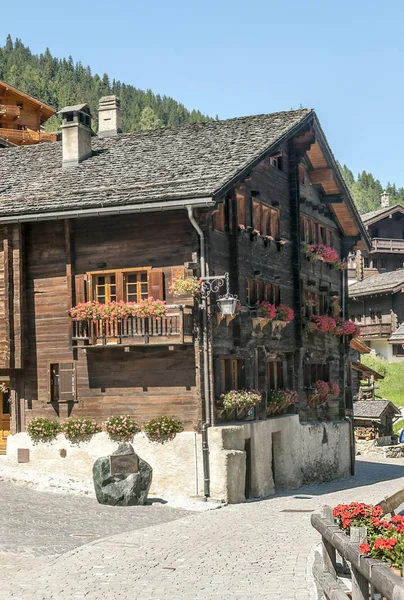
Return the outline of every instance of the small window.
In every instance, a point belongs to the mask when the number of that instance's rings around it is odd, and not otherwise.
[[[264,301],[269,302],[278,306],[281,302],[280,286],[278,284],[266,283],[266,282],[249,279],[247,282],[247,304],[250,306],[254,306],[258,302]]]
[[[241,389],[244,387],[244,374],[243,363],[241,359],[233,358],[222,358],[219,363],[219,393],[225,393],[232,390]]]
[[[304,366],[304,386],[308,388],[313,387],[317,380],[329,381],[329,367],[328,363],[306,363]]]
[[[283,389],[284,385],[283,378],[283,369],[281,361],[270,361],[267,363],[268,367],[267,372],[268,382],[267,389],[272,390]]]
[[[269,164],[273,167],[279,170],[282,170],[282,158],[281,154],[275,154],[277,155],[270,156],[269,159]]]
[[[64,402],[73,401],[75,398],[75,364],[71,362],[69,363],[54,363],[50,365],[50,401],[57,401]]]
[[[404,356],[404,348],[402,344],[393,344],[393,355],[396,356]]]
[[[134,302],[136,303],[148,298],[148,279],[147,272],[140,272],[124,273],[124,293],[125,297],[124,300],[128,302]]]

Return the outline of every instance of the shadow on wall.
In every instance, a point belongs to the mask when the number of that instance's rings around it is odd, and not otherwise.
[[[141,388],[146,389],[150,387],[169,388],[179,387],[188,390],[196,386],[195,363],[193,349],[182,351],[172,351],[148,348],[137,349],[126,353],[121,348],[105,349],[87,353],[87,363],[89,383],[89,388]]]

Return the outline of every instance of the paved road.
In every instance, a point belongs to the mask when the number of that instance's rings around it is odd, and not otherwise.
[[[206,513],[187,513],[163,506],[142,507],[124,510],[98,506],[93,500],[34,492],[3,483],[8,490],[8,505],[13,504],[13,493],[27,505],[24,521],[14,518],[7,543],[8,519],[2,502],[0,533],[0,549],[4,541],[7,550],[14,539],[13,553],[2,554],[7,568],[2,573],[1,600],[90,600],[141,599],[200,600],[204,599],[245,600],[260,598],[275,600],[308,600],[312,598],[312,587],[307,573],[308,558],[318,540],[317,534],[310,526],[310,512],[292,512],[317,510],[322,505],[354,500],[376,501],[404,486],[404,460],[382,461],[372,458],[372,462],[360,459],[355,478],[277,495],[267,500],[231,506]],[[83,545],[83,539],[69,537],[77,531],[77,522],[85,533],[91,533],[104,518],[110,521],[98,533],[107,536]],[[43,548],[49,544],[51,548],[65,550],[72,543],[77,547],[58,557],[43,555]],[[41,515],[42,509],[50,520],[50,528]],[[42,536],[41,544],[36,541],[36,533]],[[52,517],[55,509],[58,517]],[[29,533],[25,535],[27,524]]]

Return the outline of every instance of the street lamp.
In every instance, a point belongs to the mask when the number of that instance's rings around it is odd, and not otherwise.
[[[217,302],[220,312],[224,316],[234,316],[237,311],[238,297],[229,293],[229,274],[227,271],[224,275],[216,276],[209,276],[201,278],[201,288],[200,292],[202,299],[207,299],[211,293],[217,293],[221,287],[226,286],[226,294],[218,297]]]

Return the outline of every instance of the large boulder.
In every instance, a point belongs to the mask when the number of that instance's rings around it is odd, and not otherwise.
[[[124,506],[143,505],[147,502],[147,498],[152,479],[152,467],[145,461],[137,456],[131,444],[127,443],[120,443],[117,450],[109,456],[102,457],[96,460],[93,466],[93,479],[97,499],[99,503],[117,506]]]

